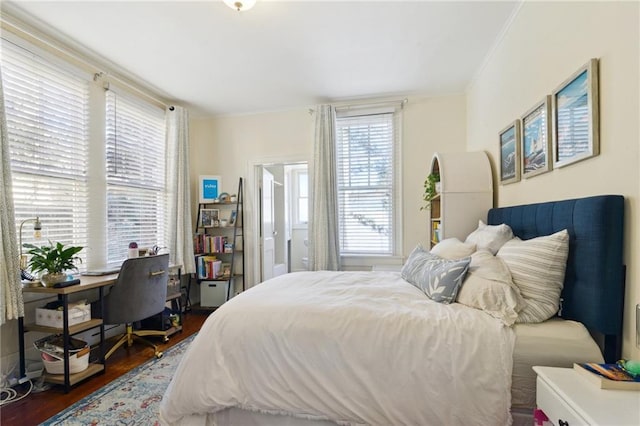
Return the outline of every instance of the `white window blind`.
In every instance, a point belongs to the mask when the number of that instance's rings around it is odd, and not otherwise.
[[[384,255],[395,255],[395,194],[396,128],[394,111],[364,115],[338,117],[336,121],[336,136],[340,245],[341,254]]]
[[[39,216],[43,225],[43,241],[35,241],[33,237],[33,223],[24,226],[23,233],[23,242],[42,244],[48,240],[87,247],[87,198],[88,132],[89,115],[88,108],[89,91],[87,79],[69,66],[63,66],[25,49],[3,38],[1,59],[12,176],[12,184],[15,207],[17,230],[22,220]],[[87,255],[84,249],[80,254],[81,259]]]
[[[165,149],[165,112],[161,108],[124,94],[108,91],[106,95],[106,145],[107,179],[107,260],[108,266],[119,265],[127,256],[129,242],[136,242],[139,247],[165,246],[166,216]]]

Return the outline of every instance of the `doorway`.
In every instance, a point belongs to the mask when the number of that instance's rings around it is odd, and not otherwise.
[[[256,166],[255,172],[257,193],[256,198],[259,214],[258,222],[259,226],[259,246],[255,249],[260,258],[260,274],[258,282],[289,272],[307,270],[307,249],[309,210],[309,187],[308,164],[304,162],[261,164]]]

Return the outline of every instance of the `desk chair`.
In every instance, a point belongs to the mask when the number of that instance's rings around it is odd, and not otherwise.
[[[154,348],[156,358],[161,358],[163,354],[153,343],[141,337],[155,335],[164,337],[164,341],[168,340],[164,331],[156,330],[133,330],[133,323],[163,312],[165,308],[167,291],[169,254],[152,256],[128,259],[124,261],[115,284],[111,288],[109,294],[105,296],[104,301],[105,311],[102,318],[106,324],[126,324],[126,332],[107,353],[105,358],[109,358],[119,347],[126,343],[128,348],[132,345],[134,338]]]

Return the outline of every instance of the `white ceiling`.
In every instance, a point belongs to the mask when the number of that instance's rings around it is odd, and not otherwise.
[[[12,4],[38,24],[44,23],[120,68],[115,70],[154,89],[167,100],[190,108],[195,115],[242,114],[310,106],[322,102],[336,102],[354,99],[417,95],[434,96],[464,92],[505,27],[517,5],[518,1],[373,1],[277,1],[259,0],[253,9],[240,13],[229,8],[220,0],[198,1],[23,1]]]

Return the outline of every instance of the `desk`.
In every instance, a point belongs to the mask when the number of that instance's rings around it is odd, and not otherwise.
[[[25,359],[24,333],[30,331],[36,331],[54,334],[62,334],[65,343],[64,350],[64,373],[62,377],[45,373],[45,381],[65,385],[65,392],[69,391],[72,385],[93,375],[105,370],[105,350],[104,346],[105,334],[103,319],[95,318],[69,327],[68,308],[68,295],[94,289],[98,290],[101,309],[104,310],[104,287],[115,283],[119,274],[112,274],[103,276],[82,276],[78,285],[61,288],[37,287],[23,287],[23,293],[35,293],[51,295],[56,295],[63,305],[63,328],[42,326],[34,324],[24,325],[24,317],[18,318],[19,332],[20,370],[20,378],[25,377],[26,364]],[[99,326],[100,332],[100,354],[98,362],[90,364],[86,370],[73,375],[69,374],[69,351],[68,342],[70,336]]]
[[[100,311],[104,312],[105,308],[103,299],[104,295],[104,287],[115,284],[118,278],[118,273],[100,276],[80,276],[80,284],[62,288],[40,287],[26,287],[22,289],[23,293],[34,293],[50,295],[57,295],[58,300],[62,302],[64,315],[62,328],[43,326],[35,324],[25,325],[23,316],[18,319],[19,331],[20,371],[20,378],[24,378],[26,373],[25,348],[24,333],[31,331],[35,331],[53,334],[63,334],[63,342],[68,342],[70,336],[96,327],[100,327],[100,353],[98,361],[90,364],[87,370],[74,374],[69,374],[69,365],[68,361],[69,353],[68,345],[64,346],[65,361],[63,375],[53,375],[45,373],[45,380],[52,383],[63,384],[67,393],[71,386],[93,375],[105,370],[105,335],[103,319],[97,318],[92,318],[88,321],[69,326],[68,309],[68,295],[77,293],[97,289],[99,294]],[[180,285],[177,292],[167,293],[167,299],[179,313],[179,325],[171,327],[165,331],[165,338],[177,332],[182,330],[182,311]],[[169,265],[169,270],[177,270],[178,281],[180,281],[182,265]]]

